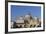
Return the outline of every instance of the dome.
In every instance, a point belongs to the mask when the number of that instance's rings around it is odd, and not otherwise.
[[[37,20],[37,17],[34,17],[35,20]]]
[[[30,17],[30,15],[25,15],[25,17]]]

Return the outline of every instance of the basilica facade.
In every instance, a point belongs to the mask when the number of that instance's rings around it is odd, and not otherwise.
[[[21,16],[17,17],[14,23],[13,24],[13,28],[30,28],[33,27],[31,28],[36,27],[41,27],[41,23],[40,19],[36,17],[32,17],[32,15],[28,14],[24,16]]]

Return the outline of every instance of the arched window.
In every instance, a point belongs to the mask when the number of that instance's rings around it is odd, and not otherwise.
[[[17,24],[16,27],[17,28],[19,28]]]
[[[20,25],[20,28],[22,28],[22,25]]]
[[[32,25],[29,26],[32,27]]]
[[[38,26],[36,27],[41,27],[41,21]]]
[[[36,26],[35,24],[34,27]]]

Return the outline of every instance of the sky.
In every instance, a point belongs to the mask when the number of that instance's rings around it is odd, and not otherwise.
[[[31,13],[32,16],[36,16],[40,18],[41,16],[41,7],[39,6],[23,6],[11,5],[11,19],[14,20],[15,20],[16,16],[21,16],[25,15],[29,13]]]

